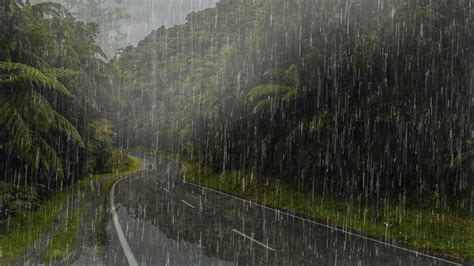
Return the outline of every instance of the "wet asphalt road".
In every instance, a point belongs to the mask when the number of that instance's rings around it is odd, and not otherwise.
[[[455,265],[447,261],[425,256],[339,231],[256,205],[183,182],[178,177],[183,168],[179,163],[162,158],[146,157],[154,165],[144,172],[122,180],[116,185],[114,193],[116,209],[121,228],[132,253],[139,265]],[[106,250],[106,264],[111,265],[129,265],[111,218],[106,229],[110,238]]]

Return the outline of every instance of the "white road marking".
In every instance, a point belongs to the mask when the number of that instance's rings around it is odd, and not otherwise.
[[[187,202],[183,200],[181,200],[181,202],[192,208],[196,208],[194,206]]]
[[[134,266],[138,266],[139,264],[131,249],[122,229],[118,218],[114,201],[114,192],[116,184],[125,179],[129,177],[127,176],[115,182],[112,186],[110,192],[110,196],[111,212],[114,225],[122,248],[129,264],[129,265]]]
[[[236,233],[241,236],[248,239],[257,244],[271,251],[273,251],[275,252],[276,250],[265,244],[245,234],[235,229],[232,229],[233,232]]]

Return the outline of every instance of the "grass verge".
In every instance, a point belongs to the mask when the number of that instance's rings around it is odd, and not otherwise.
[[[20,256],[26,247],[36,239],[37,239],[42,232],[45,231],[57,216],[62,209],[65,201],[71,191],[69,189],[60,192],[56,192],[49,200],[45,202],[36,210],[27,216],[17,217],[12,218],[7,222],[10,223],[10,228],[6,234],[0,235],[0,265],[6,264],[10,263]]]
[[[90,182],[98,181],[107,176],[113,176],[102,183],[113,183],[119,176],[131,174],[137,170],[140,165],[140,161],[136,158],[128,156],[122,151],[118,152],[122,155],[117,155],[116,160],[117,164],[114,165],[115,169],[110,173],[106,173],[83,178],[75,184],[61,191],[55,192],[48,200],[44,201],[38,209],[25,216],[14,217],[8,220],[8,231],[4,233],[0,234],[0,265],[5,265],[11,263],[17,259],[32,242],[36,239],[48,228],[63,209],[65,201],[73,194],[82,188],[88,189]],[[102,222],[105,227],[105,221]]]
[[[74,243],[77,238],[79,232],[80,220],[81,216],[84,211],[84,206],[79,207],[71,213],[69,215],[64,224],[53,235],[46,251],[43,257],[44,261],[51,261],[55,260],[64,259],[70,253],[71,247]]]

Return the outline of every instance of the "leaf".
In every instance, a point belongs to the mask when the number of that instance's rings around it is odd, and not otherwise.
[[[53,72],[59,73],[57,70],[52,70],[50,73],[46,68],[44,73],[37,69],[20,63],[0,62],[0,86],[5,88],[18,89],[34,89],[40,87],[49,89],[60,93],[69,97],[72,97],[72,95],[66,87],[55,77],[51,76]]]
[[[57,79],[66,79],[74,77],[77,75],[77,72],[72,70],[61,68],[44,68],[40,70],[40,71],[46,75]]]
[[[40,160],[41,163],[48,173],[56,173],[61,177],[65,176],[64,175],[62,164],[62,163],[59,157],[54,149],[43,139],[39,139],[38,148]]]
[[[58,113],[56,113],[55,118],[55,120],[57,124],[57,129],[62,133],[70,138],[75,142],[82,148],[86,147],[80,135],[77,130],[65,117]]]
[[[285,94],[292,90],[294,88],[287,86],[271,84],[265,84],[256,87],[251,90],[247,95],[247,97],[251,100],[262,96],[266,96],[270,94]]]
[[[294,89],[290,91],[285,94],[282,98],[282,100],[287,102],[291,100],[293,100],[297,98],[297,91],[298,90]]]
[[[2,129],[2,133],[8,135],[6,136],[13,144],[15,153],[24,159],[29,163],[33,165],[34,163],[34,156],[32,156],[30,152],[33,145],[33,139],[30,132],[28,125],[13,106],[4,98],[0,96],[0,124]]]
[[[252,113],[256,114],[257,113],[264,108],[270,105],[271,104],[271,100],[269,99],[265,99],[263,100],[262,100],[253,108]]]

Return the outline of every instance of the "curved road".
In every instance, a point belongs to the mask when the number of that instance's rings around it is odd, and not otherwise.
[[[115,205],[116,220],[110,219],[107,230],[110,237],[106,250],[106,263],[110,265],[292,265],[456,265],[456,263],[388,245],[366,238],[347,233],[287,214],[183,182],[179,177],[183,169],[182,165],[175,161],[163,158],[146,157],[151,166],[148,170],[124,179],[115,184],[110,195]]]

